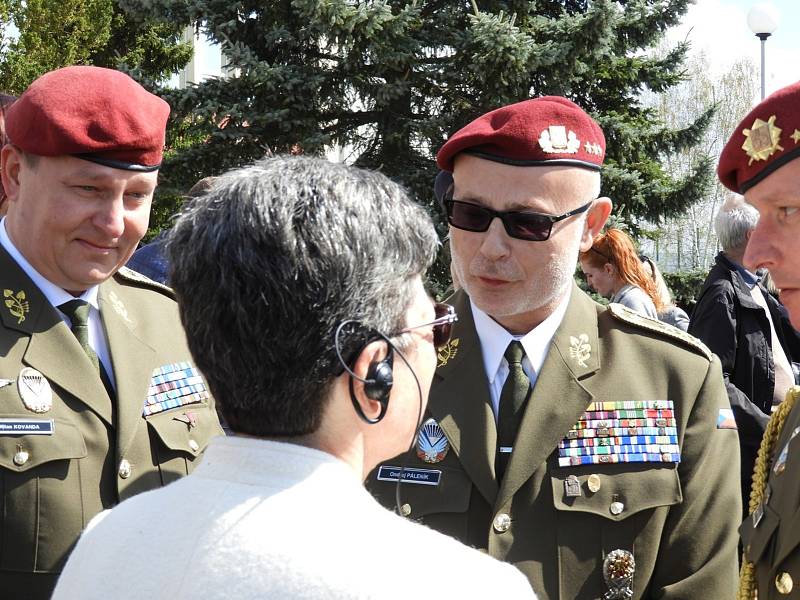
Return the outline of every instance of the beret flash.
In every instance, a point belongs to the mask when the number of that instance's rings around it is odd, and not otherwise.
[[[599,125],[575,103],[563,97],[546,96],[520,102],[494,110],[479,117],[452,135],[437,153],[437,164],[441,170],[452,172],[455,156],[463,152],[493,161],[516,166],[575,166],[599,171],[605,154],[605,138]]]
[[[781,89],[770,95],[754,108],[740,123],[726,144],[721,154],[717,172],[720,180],[728,189],[742,194],[765,178],[771,173],[800,155],[800,81]]]
[[[28,153],[43,156],[71,155],[115,168],[139,171],[155,171],[160,166],[165,138],[165,128],[170,109],[165,101],[149,92],[127,75],[118,71],[92,66],[71,66],[49,72],[35,80],[11,107],[6,116],[6,132],[11,143]]]

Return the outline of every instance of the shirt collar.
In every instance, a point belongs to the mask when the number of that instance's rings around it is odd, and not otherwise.
[[[723,257],[733,269],[739,273],[744,283],[751,289],[760,281],[760,277],[746,269],[746,268],[723,253],[721,253]]]
[[[540,372],[554,335],[563,320],[571,294],[567,294],[551,315],[532,330],[523,336],[514,336],[493,319],[471,302],[470,304],[477,334],[480,340],[484,365],[490,384],[493,383],[504,358],[504,354],[511,340],[519,340],[536,375]]]
[[[66,302],[76,298],[70,294],[46,279],[36,270],[18,250],[8,235],[5,224],[7,219],[4,216],[0,223],[0,244],[39,289],[53,307],[57,307]],[[93,286],[78,297],[86,302],[99,311],[98,292],[98,286]]]

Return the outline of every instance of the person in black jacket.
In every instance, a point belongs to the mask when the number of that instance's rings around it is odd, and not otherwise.
[[[758,221],[758,212],[737,195],[729,198],[721,208],[715,220],[715,229],[723,250],[715,257],[715,263],[708,275],[691,318],[688,332],[699,338],[720,358],[726,386],[739,433],[741,453],[741,475],[744,506],[747,507],[755,459],[770,413],[783,399],[788,388],[795,383],[795,361],[800,360],[800,336],[791,326],[786,310],[763,286],[757,275],[747,270],[741,264],[748,240]]]

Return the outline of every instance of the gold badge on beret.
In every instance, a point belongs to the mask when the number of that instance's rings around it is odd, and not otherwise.
[[[742,147],[750,158],[748,165],[750,165],[755,161],[767,160],[771,155],[778,151],[783,151],[783,149],[779,144],[782,129],[778,128],[775,123],[777,116],[773,115],[766,121],[756,118],[751,128],[742,130],[746,139]]]
[[[540,146],[545,153],[562,153],[573,154],[577,153],[580,148],[580,141],[572,130],[568,131],[564,125],[551,125],[541,132],[538,142]]]

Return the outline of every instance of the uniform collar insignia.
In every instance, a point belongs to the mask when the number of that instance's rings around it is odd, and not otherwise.
[[[22,290],[16,293],[10,289],[4,289],[3,294],[5,301],[5,305],[12,316],[18,319],[17,324],[21,324],[25,319],[25,315],[30,312],[30,305],[27,299],[26,291]]]
[[[124,320],[129,323],[131,322],[126,308],[121,300],[114,291],[110,291],[108,295],[109,302],[120,317]]]
[[[446,346],[437,352],[437,368],[447,365],[449,361],[455,357],[457,353],[459,344],[459,337],[449,340]]]
[[[750,129],[744,129],[743,133],[746,138],[742,148],[750,158],[748,166],[755,161],[767,160],[773,154],[778,151],[783,151],[783,148],[778,144],[782,130],[775,125],[776,116],[772,115],[767,122],[757,118]]]
[[[580,141],[572,130],[568,131],[564,125],[551,125],[541,132],[538,142],[540,146],[545,153],[560,153],[573,154],[577,153],[580,148]]]
[[[577,362],[580,367],[585,368],[587,367],[586,361],[591,357],[591,346],[589,342],[588,334],[582,333],[578,337],[570,336],[570,357]]]

